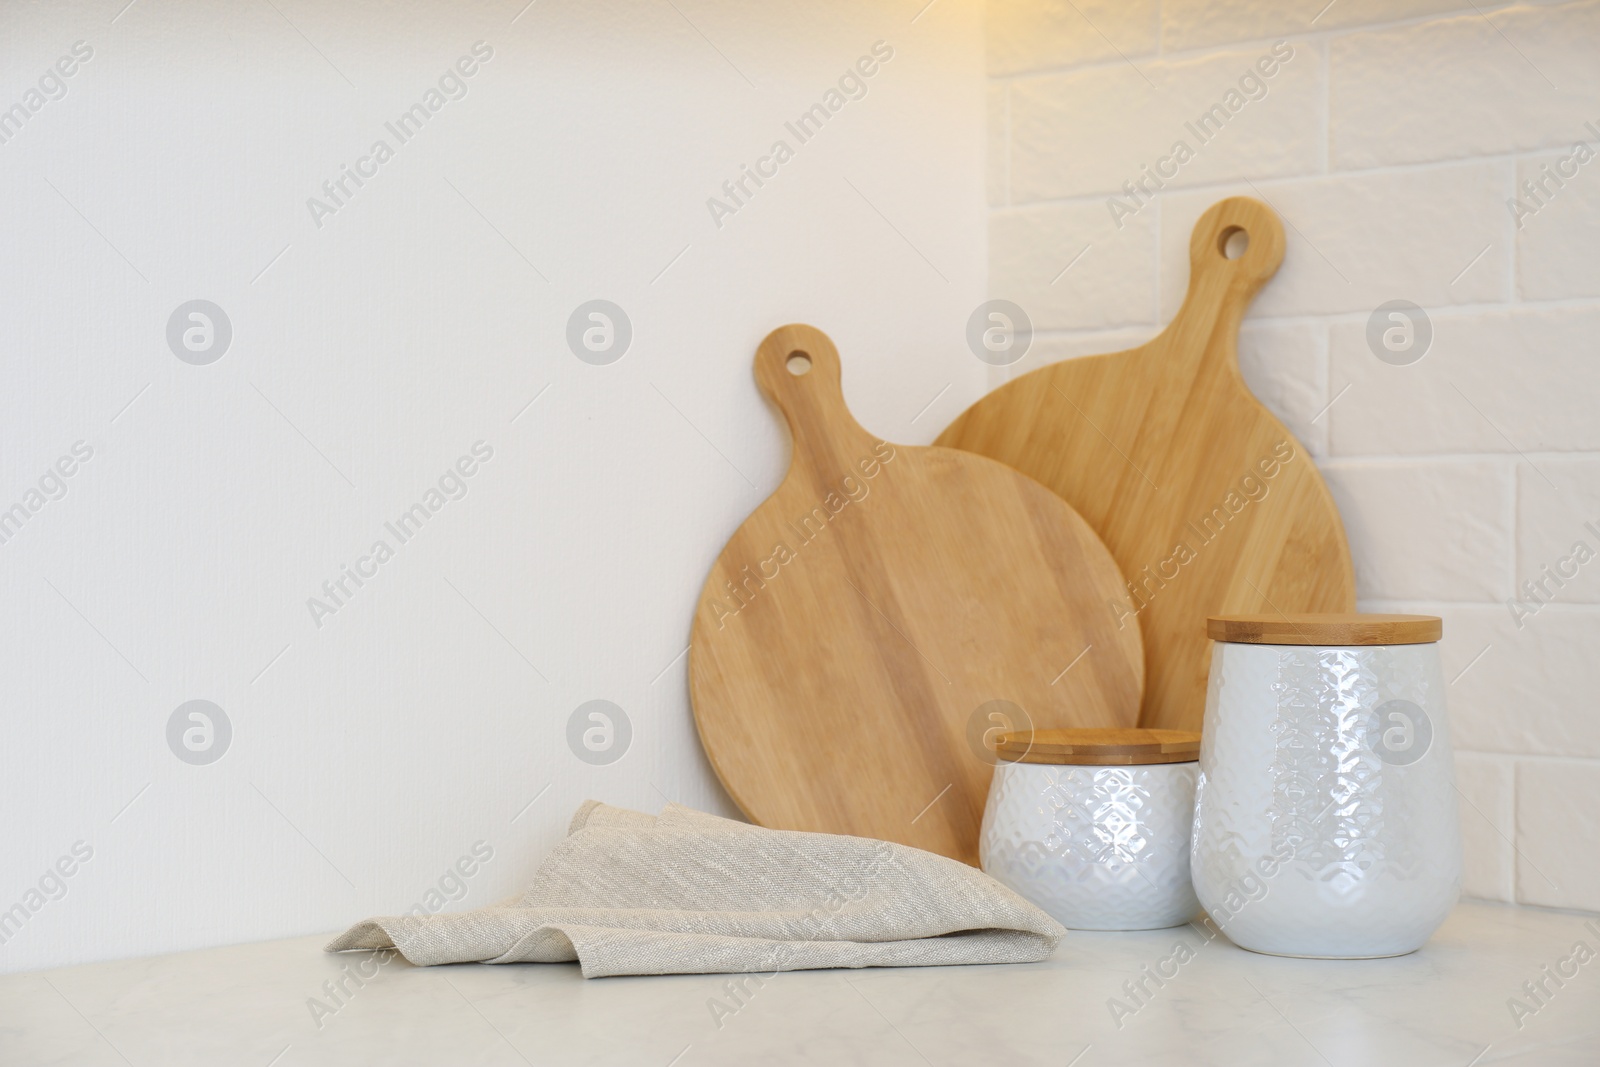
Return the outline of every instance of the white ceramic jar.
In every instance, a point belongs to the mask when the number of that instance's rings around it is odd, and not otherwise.
[[[1040,907],[1068,928],[1091,930],[1136,930],[1178,926],[1198,911],[1190,880],[1189,859],[1199,735],[1184,731],[1087,729],[1001,735],[980,838],[980,861],[984,871]]]
[[[1300,615],[1296,616],[1232,616],[1208,620],[1214,646],[1204,724],[1192,854],[1194,890],[1213,923],[1242,948],[1278,955],[1325,958],[1367,958],[1401,955],[1418,949],[1445,919],[1459,895],[1461,857],[1453,763],[1437,647],[1441,620],[1432,616]]]

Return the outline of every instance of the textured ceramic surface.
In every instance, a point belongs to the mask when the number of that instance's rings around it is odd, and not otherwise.
[[[1192,855],[1194,885],[1201,904],[1230,939],[1247,949],[1285,955],[1346,958],[1397,955],[1418,949],[1442,922],[1459,896],[1461,860],[1457,805],[1443,684],[1435,645],[1330,648],[1217,643],[1214,649],[1201,754]]]
[[[1115,767],[1001,763],[996,767],[984,816],[980,845],[982,869],[1042,908],[1068,928],[1098,930],[1154,929],[1182,924],[1198,911],[1188,869],[1197,763]]]

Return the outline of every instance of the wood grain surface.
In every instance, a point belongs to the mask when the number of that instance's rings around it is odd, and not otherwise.
[[[1212,640],[1233,643],[1338,646],[1366,646],[1429,643],[1437,641],[1442,637],[1442,620],[1439,616],[1400,614],[1283,614],[1272,613],[1215,617],[1207,619],[1207,633]]]
[[[691,698],[702,744],[724,787],[747,816],[763,826],[879,837],[977,863],[977,840],[993,763],[992,738],[1002,730],[1038,726],[1132,726],[1139,712],[1144,656],[1138,626],[1118,627],[1117,616],[1130,610],[1121,576],[1105,547],[1070,506],[1035,481],[985,457],[939,448],[890,445],[861,429],[843,404],[838,353],[826,335],[810,326],[790,324],[764,339],[755,358],[756,382],[781,413],[794,440],[791,467],[777,490],[736,531],[710,571],[694,618],[689,667]]]
[[[1250,299],[1276,271],[1284,253],[1283,229],[1270,208],[1242,196],[1221,201],[1201,216],[1191,235],[1189,288],[1177,316],[1157,338],[1133,350],[1060,362],[1028,373],[989,394],[952,423],[935,443],[990,456],[1036,478],[1068,500],[1099,534],[1120,564],[1146,643],[1146,688],[1140,726],[1199,730],[1203,719],[1209,652],[1205,621],[1210,615],[1265,612],[1351,612],[1355,606],[1353,571],[1343,527],[1331,496],[1303,446],[1247,389],[1239,372],[1236,343],[1239,322]],[[1241,229],[1249,247],[1235,259],[1223,250]]]
[[[1134,728],[1091,728],[1087,729],[1052,729],[1006,733],[997,738],[996,752],[1003,761],[1058,765],[1130,766],[1198,761],[1201,733],[1192,731]]]

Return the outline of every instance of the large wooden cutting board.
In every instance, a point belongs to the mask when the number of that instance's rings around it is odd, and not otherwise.
[[[1130,726],[1137,717],[1144,671],[1140,628],[1117,626],[1118,605],[1128,612],[1122,579],[1109,553],[1070,506],[1038,483],[990,459],[948,449],[887,444],[861,429],[843,404],[838,353],[824,333],[809,326],[791,324],[765,338],[754,361],[757,383],[784,416],[793,437],[792,465],[781,485],[737,530],[711,569],[695,615],[690,653],[690,690],[701,741],[722,783],[745,814],[763,826],[878,837],[974,863],[997,734],[1027,722],[1038,727]]]
[[[1064,361],[1030,372],[987,395],[951,424],[935,443],[990,456],[1040,480],[1073,505],[1106,542],[1126,576],[1146,641],[1147,677],[1141,727],[1200,730],[1209,657],[1208,615],[1354,611],[1354,576],[1344,531],[1332,498],[1305,449],[1246,388],[1237,365],[1238,324],[1250,299],[1276,271],[1284,254],[1284,232],[1273,211],[1257,200],[1241,197],[1222,200],[1202,216],[1191,234],[1189,291],[1173,322],[1154,340],[1130,351]],[[1231,238],[1242,229],[1249,247],[1235,259],[1225,253]]]

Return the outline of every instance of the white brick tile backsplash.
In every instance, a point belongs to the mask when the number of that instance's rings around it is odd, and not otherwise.
[[[1170,51],[1201,48],[1232,42],[1282,36],[1290,34],[1383,22],[1460,9],[1460,0],[1340,0],[1317,11],[1326,0],[1309,4],[1295,0],[1163,0],[1161,36],[1163,49]]]
[[[986,37],[989,74],[1004,75],[1098,61],[1121,61],[1155,52],[1157,41],[1157,0],[1037,0],[1029,3],[997,3],[988,5]]]
[[[1516,257],[1518,290],[1522,299],[1533,300],[1600,296],[1600,187],[1600,117],[1594,119],[1596,131],[1584,130],[1579,134],[1597,154],[1581,167],[1571,150],[1519,160],[1516,196],[1525,209],[1517,214]],[[1523,182],[1535,183],[1533,195],[1524,188]]]
[[[1600,617],[1600,609],[1549,606],[1519,628],[1509,609],[1502,603],[1473,605],[1420,605],[1385,610],[1417,610],[1441,615],[1445,623],[1441,651],[1456,747],[1471,751],[1600,758]]]
[[[1505,757],[1458,751],[1455,760],[1463,851],[1463,894],[1468,897],[1509,902],[1514,900],[1514,852],[1510,844],[1515,830],[1513,814],[1513,761]]]
[[[1518,610],[1537,616],[1543,612],[1542,604],[1600,603],[1600,504],[1600,456],[1580,458],[1539,457],[1536,468],[1523,464],[1518,468],[1516,532],[1517,547],[1516,566],[1517,599],[1524,605]],[[1590,387],[1591,408],[1596,390]],[[1530,592],[1523,583],[1535,583]]]
[[[987,144],[986,177],[988,201],[991,206],[1005,205],[1009,200],[1007,143],[1008,139],[1007,89],[1004,84],[992,84],[987,88],[986,104]]]
[[[1121,63],[1050,76],[1020,79],[1011,83],[1011,188],[1014,202],[1118,194],[1126,182],[1144,179],[1146,165],[1169,188],[1250,177],[1254,179],[1311,173],[1321,167],[1321,47],[1297,40],[1283,45],[1293,53],[1284,63],[1273,59],[1267,46],[1199,58]],[[1230,108],[1202,128],[1200,118],[1216,105]],[[1262,79],[1254,66],[1261,59],[1275,71],[1271,79]],[[1173,153],[1181,141],[1193,156],[1180,165]],[[1252,77],[1253,101],[1240,92],[1240,79]]]
[[[1355,564],[1358,595],[1364,598],[1495,601],[1511,595],[1511,470],[1506,464],[1489,461],[1376,462],[1332,459],[1321,466],[1342,516]]]
[[[1523,903],[1588,910],[1600,910],[1600,761],[1558,760],[1520,761],[1516,763],[1517,899]]]
[[[996,368],[993,384],[998,385],[1049,364],[1070,358],[1116,352],[1139,346],[1155,336],[1159,331],[1157,326],[1151,324],[1142,326],[1080,332],[1070,334],[1036,338],[1024,358],[1005,368]]]
[[[1081,203],[1030,206],[990,214],[990,296],[1014,301],[1028,313],[1035,329],[1093,329],[1155,320],[1153,277],[1156,253],[1156,214],[1153,210],[1126,220],[1119,231],[1099,204]]]
[[[1596,418],[1596,397],[1600,395],[1600,362],[1595,359],[1595,338],[1600,337],[1600,308],[1561,307],[1472,313],[1447,311],[1430,316],[1433,334],[1430,349],[1418,362],[1399,367],[1380,361],[1369,346],[1366,321],[1336,323],[1330,333],[1331,387],[1335,394],[1349,387],[1329,411],[1332,455],[1415,454],[1600,450],[1600,418]]]
[[[1241,371],[1248,387],[1288,428],[1313,456],[1323,457],[1327,450],[1327,415],[1317,418],[1327,403],[1325,384],[1325,359],[1326,329],[1320,325],[1252,322],[1241,327],[1238,348]]]
[[[1508,161],[1400,172],[1327,177],[1175,194],[1161,198],[1161,313],[1168,318],[1181,302],[1188,278],[1188,242],[1193,223],[1210,205],[1227,195],[1264,196],[1284,220],[1288,251],[1278,273],[1256,297],[1249,314],[1260,316],[1368,312],[1391,299],[1407,299],[1423,307],[1503,300],[1509,292],[1510,253],[1504,200],[1512,177]]]
[[[1030,370],[1042,365],[1073,357],[1116,352],[1136,347],[1154,338],[1159,332],[1159,327],[1154,324],[1110,330],[1083,332],[1036,339],[1033,348],[1025,359],[1014,365],[1014,369],[1022,371]]]
[[[1600,0],[1463,3],[1459,0],[1160,0],[1154,20],[1146,0],[1122,7],[997,1],[989,5],[991,174],[991,222],[991,293],[1021,302],[1044,333],[1021,363],[990,372],[994,385],[1056,360],[1138,346],[1171,320],[1188,286],[1188,240],[1195,220],[1218,199],[1237,194],[1263,199],[1282,216],[1288,248],[1280,271],[1255,298],[1240,329],[1240,367],[1248,385],[1316,457],[1339,507],[1352,550],[1362,611],[1420,611],[1444,616],[1443,661],[1461,799],[1465,896],[1600,911],[1600,415]],[[1401,368],[1378,361],[1366,341],[1370,315],[1391,299],[1420,304],[1434,329],[1429,352]],[[1187,127],[1280,38],[1295,48],[1261,100],[1246,103],[1202,146]],[[1156,185],[1147,175],[1181,137],[1200,150]],[[1122,184],[1142,178],[1155,194],[1126,197]],[[1052,278],[1087,243],[1091,252],[1052,285]]]
[[[1583,122],[1600,118],[1600,0],[1502,11],[1486,17],[1469,8],[1450,18],[1334,38],[1330,50],[1330,124],[1333,166],[1337,169],[1363,168],[1546,148],[1569,144],[1583,134]]]

